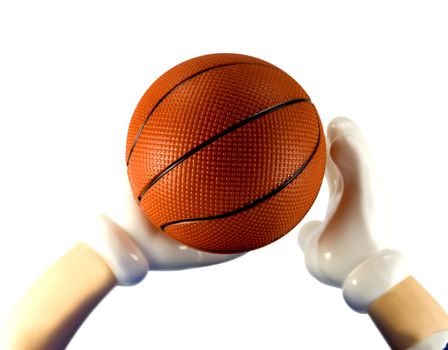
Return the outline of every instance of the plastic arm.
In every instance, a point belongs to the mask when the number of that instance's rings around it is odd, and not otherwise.
[[[64,349],[85,319],[96,306],[117,283],[113,273],[105,262],[97,253],[84,243],[80,243],[61,258],[44,273],[25,294],[0,333],[0,349],[17,350]]]
[[[424,350],[444,350],[448,341],[448,316],[432,297],[411,277],[404,257],[397,251],[385,248],[389,230],[387,219],[387,203],[381,182],[368,147],[360,129],[354,122],[346,118],[337,118],[329,123],[327,135],[328,139],[328,149],[326,176],[328,181],[330,195],[327,213],[323,221],[311,221],[303,226],[299,235],[299,244],[305,254],[305,263],[311,274],[323,283],[342,288],[345,301],[354,311],[368,313],[386,340],[393,349]]]
[[[437,333],[448,329],[448,317],[442,308],[426,290],[410,275],[372,303],[368,309],[369,315],[392,349],[407,349]]]

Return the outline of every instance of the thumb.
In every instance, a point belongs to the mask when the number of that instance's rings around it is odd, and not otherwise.
[[[353,200],[360,198],[359,194],[366,191],[370,186],[371,182],[375,179],[372,156],[362,133],[358,126],[348,118],[338,117],[329,124],[327,132],[330,146],[329,155],[337,168],[341,177],[345,187],[350,189]]]

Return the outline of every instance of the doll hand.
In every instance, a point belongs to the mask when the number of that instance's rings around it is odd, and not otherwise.
[[[148,269],[153,270],[176,270],[206,266],[226,262],[242,255],[243,254],[216,254],[199,251],[189,247],[169,237],[147,219],[133,197],[125,169],[123,169],[120,182],[121,186],[114,189],[114,198],[113,203],[109,203],[109,208],[106,212],[108,216],[100,216],[97,222],[98,226],[84,241],[97,251],[110,265],[120,284],[128,285],[137,283],[145,276]]]
[[[326,176],[329,188],[329,203],[324,221],[312,221],[304,225],[299,234],[299,244],[305,254],[305,261],[309,272],[321,282],[344,289],[344,296],[351,307],[358,311],[366,311],[367,305],[392,284],[404,278],[406,274],[403,268],[403,260],[398,252],[385,249],[382,241],[387,232],[384,193],[375,170],[373,161],[361,131],[349,118],[337,118],[329,123],[327,134],[328,146]]]

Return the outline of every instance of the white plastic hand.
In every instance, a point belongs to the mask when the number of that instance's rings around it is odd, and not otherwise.
[[[346,118],[339,117],[330,122],[327,131],[327,161],[326,176],[329,188],[329,203],[324,221],[312,221],[303,226],[299,234],[299,244],[305,254],[306,265],[311,274],[323,283],[342,288],[344,298],[351,308],[359,312],[366,312],[371,303],[409,275],[405,260],[398,251],[384,249],[385,239],[389,232],[387,217],[385,194],[368,147],[360,130],[354,122]]]
[[[100,216],[91,232],[86,235],[84,241],[98,252],[108,263],[117,278],[119,284],[130,285],[137,283],[145,276],[148,269],[153,270],[178,270],[206,266],[226,262],[242,255],[243,254],[216,254],[199,251],[189,247],[169,237],[147,219],[133,197],[124,166],[121,173],[117,179],[118,186],[113,191],[113,199],[108,203],[104,203],[106,215]]]
[[[299,244],[305,253],[306,265],[311,274],[324,283],[335,286],[341,287],[349,273],[365,259],[383,248],[382,236],[386,234],[388,229],[385,222],[384,193],[375,170],[373,161],[366,143],[360,130],[350,119],[339,117],[329,123],[327,134],[327,161],[326,176],[329,188],[329,203],[325,219],[321,222],[317,221],[312,221],[303,226],[299,235]]]
[[[110,217],[122,227],[126,230],[129,235],[135,240],[147,259],[151,270],[175,270],[199,267],[216,264],[231,260],[243,254],[216,254],[204,252],[191,248],[171,238],[158,228],[153,225],[146,217],[133,197],[127,176],[124,181],[122,194],[117,192],[117,200],[124,205],[114,213],[110,213]]]
[[[360,129],[348,118],[337,118],[329,123],[327,134],[327,148],[328,152],[326,173],[329,189],[329,202],[327,212],[323,221],[312,221],[304,225],[299,235],[299,244],[305,254],[306,265],[311,274],[323,283],[342,288],[344,299],[353,310],[360,312],[368,312],[380,330],[384,330],[384,335],[389,344],[401,344],[410,349],[441,349],[448,338],[448,331],[432,334],[433,331],[440,331],[446,324],[446,315],[443,310],[421,286],[413,279],[408,279],[409,273],[403,256],[397,251],[384,248],[385,239],[388,233],[386,202],[384,193],[370,153]],[[390,304],[377,304],[373,312],[369,307],[382,296],[387,296],[391,300],[400,300],[393,312],[389,314]],[[409,324],[409,314],[426,314],[421,324],[414,320]],[[401,295],[397,297],[391,290],[399,284]],[[403,302],[406,292],[415,297]],[[423,325],[427,328],[424,335],[419,325]],[[397,313],[403,312],[403,319],[397,318]]]

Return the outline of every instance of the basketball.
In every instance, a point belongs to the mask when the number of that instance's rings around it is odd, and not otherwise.
[[[275,241],[285,235],[299,223],[311,207],[320,189],[325,169],[325,135],[316,108],[305,91],[293,78],[277,67],[263,60],[241,54],[210,54],[185,61],[166,72],[151,85],[138,103],[129,125],[126,148],[126,159],[129,179],[134,197],[149,220],[172,238],[190,247],[203,251],[222,254],[243,252],[259,248]]]

